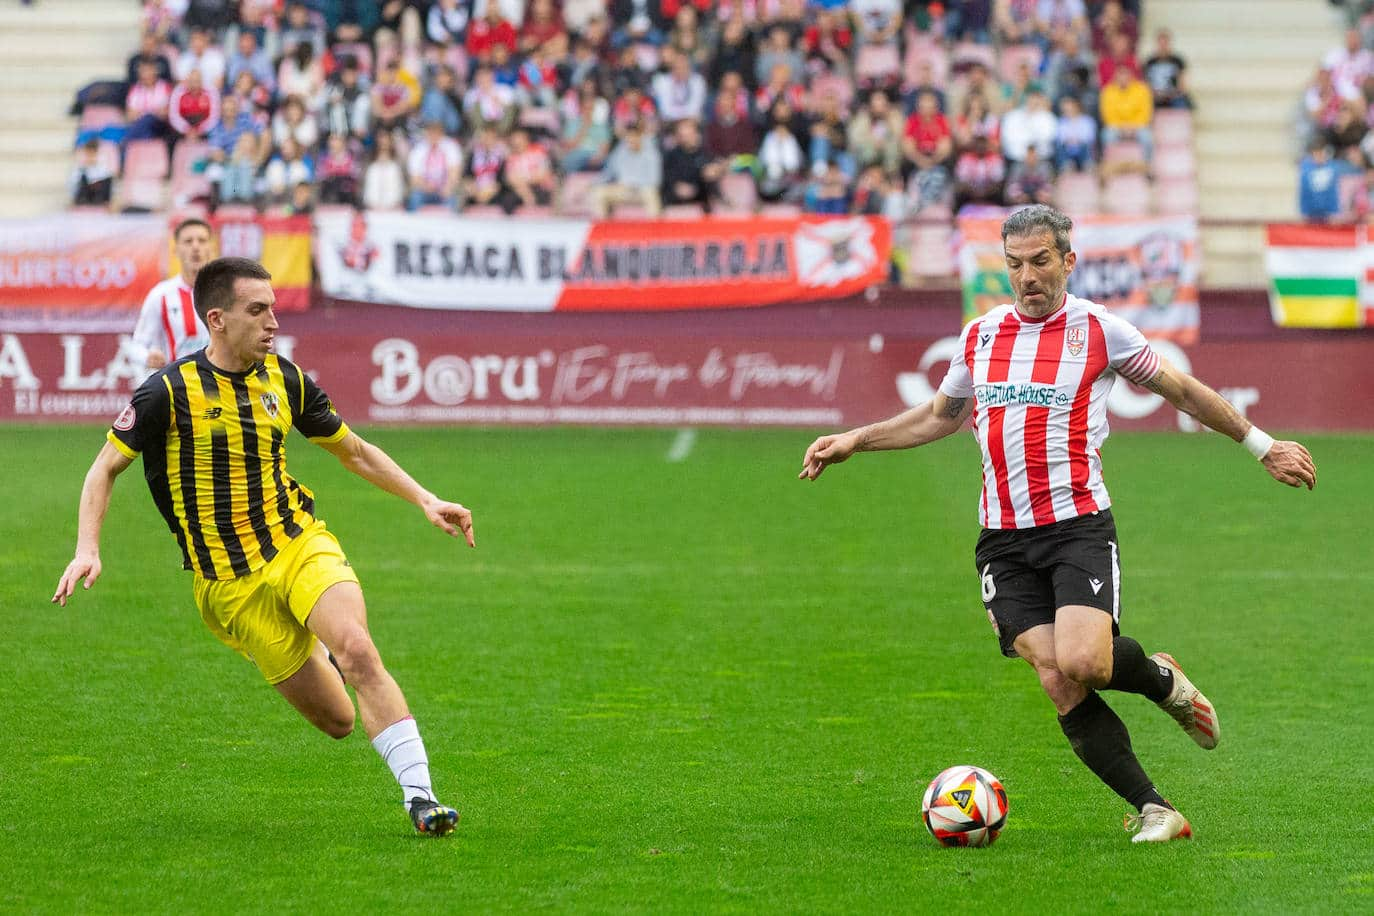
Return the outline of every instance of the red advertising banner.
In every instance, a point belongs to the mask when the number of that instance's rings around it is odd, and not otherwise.
[[[57,309],[68,310],[103,309],[139,309],[148,290],[167,275],[163,272],[166,223],[161,216],[123,216],[82,214],[57,214],[33,219],[0,221],[0,311]]]
[[[835,339],[790,337],[784,327],[773,337],[619,334],[475,333],[419,327],[366,330],[360,321],[334,331],[329,322],[300,316],[288,328],[301,336],[279,336],[278,349],[312,374],[353,424],[577,424],[606,425],[847,427],[889,416],[932,396],[957,345],[957,338],[870,336]],[[1185,347],[1159,340],[1154,346],[1173,363],[1207,381],[1256,422],[1275,430],[1374,430],[1374,400],[1348,395],[1374,389],[1374,367],[1368,340],[1348,336],[1322,343],[1308,339],[1217,342]],[[114,334],[15,334],[0,334],[0,420],[109,422],[123,407],[142,372]],[[1118,380],[1108,406],[1113,429],[1193,430],[1195,424],[1153,395]]]

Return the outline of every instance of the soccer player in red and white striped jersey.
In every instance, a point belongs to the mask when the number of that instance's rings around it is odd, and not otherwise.
[[[132,335],[132,342],[141,354],[148,369],[154,371],[207,345],[209,341],[208,331],[194,308],[192,291],[199,271],[213,256],[213,235],[209,223],[197,218],[190,218],[178,223],[173,234],[176,254],[181,267],[179,275],[156,284],[145,298]]]
[[[1160,358],[1137,329],[1096,304],[1067,294],[1067,281],[1077,259],[1070,245],[1071,220],[1051,207],[1034,205],[1011,215],[1002,226],[1004,253],[1015,300],[968,324],[935,398],[886,421],[818,439],[807,449],[800,478],[811,480],[856,452],[917,447],[953,434],[970,419],[982,451],[983,487],[976,561],[983,599],[1004,655],[1026,659],[1059,713],[1061,727],[1078,757],[1107,785],[1137,809],[1135,842],[1161,842],[1192,835],[1189,823],[1160,794],[1135,757],[1125,725],[1096,692],[1107,689],[1140,694],[1156,702],[1204,749],[1216,747],[1220,732],[1216,711],[1167,653],[1147,657],[1137,641],[1120,634],[1120,554],[1098,452],[1107,435],[1106,400],[1118,375],[1149,389],[1206,426],[1242,443],[1275,479],[1292,487],[1315,486],[1315,464],[1300,443],[1273,440],[1209,387]]]

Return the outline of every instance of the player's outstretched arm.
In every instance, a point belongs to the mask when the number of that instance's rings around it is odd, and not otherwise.
[[[78,539],[74,557],[63,573],[51,601],[65,606],[68,598],[73,595],[78,582],[84,581],[84,588],[89,589],[100,576],[99,540],[104,518],[108,508],[115,479],[133,462],[107,441],[95,459],[84,480],[79,507]]]
[[[1174,406],[1204,425],[1245,445],[1260,461],[1273,478],[1289,486],[1313,488],[1316,482],[1315,464],[1307,449],[1296,441],[1275,441],[1243,416],[1219,394],[1201,381],[1177,368],[1161,357],[1159,371],[1144,386],[1161,395]]]
[[[465,506],[441,499],[421,486],[389,456],[383,450],[350,431],[339,442],[323,444],[324,448],[334,454],[346,468],[384,491],[394,494],[421,508],[430,522],[452,536],[463,536],[470,547],[475,547],[472,514]]]
[[[933,399],[887,420],[842,433],[823,436],[814,441],[807,449],[799,479],[815,480],[828,465],[841,463],[856,452],[912,448],[932,442],[956,432],[963,424],[972,410],[973,398],[951,398],[938,391]]]

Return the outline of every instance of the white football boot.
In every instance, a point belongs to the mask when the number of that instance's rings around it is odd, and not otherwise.
[[[1138,830],[1131,843],[1158,842],[1167,842],[1178,838],[1192,839],[1191,826],[1181,813],[1173,809],[1153,803],[1146,803],[1139,814],[1127,816],[1123,825],[1127,831]]]
[[[1211,703],[1192,683],[1171,655],[1161,652],[1149,657],[1152,661],[1171,670],[1175,682],[1171,694],[1157,704],[1169,714],[1200,747],[1210,750],[1217,746],[1220,736],[1219,720]]]

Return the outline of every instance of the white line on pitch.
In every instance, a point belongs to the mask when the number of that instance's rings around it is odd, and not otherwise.
[[[697,434],[695,428],[686,428],[678,430],[665,459],[670,463],[678,463],[684,461],[690,454],[696,440]]]

